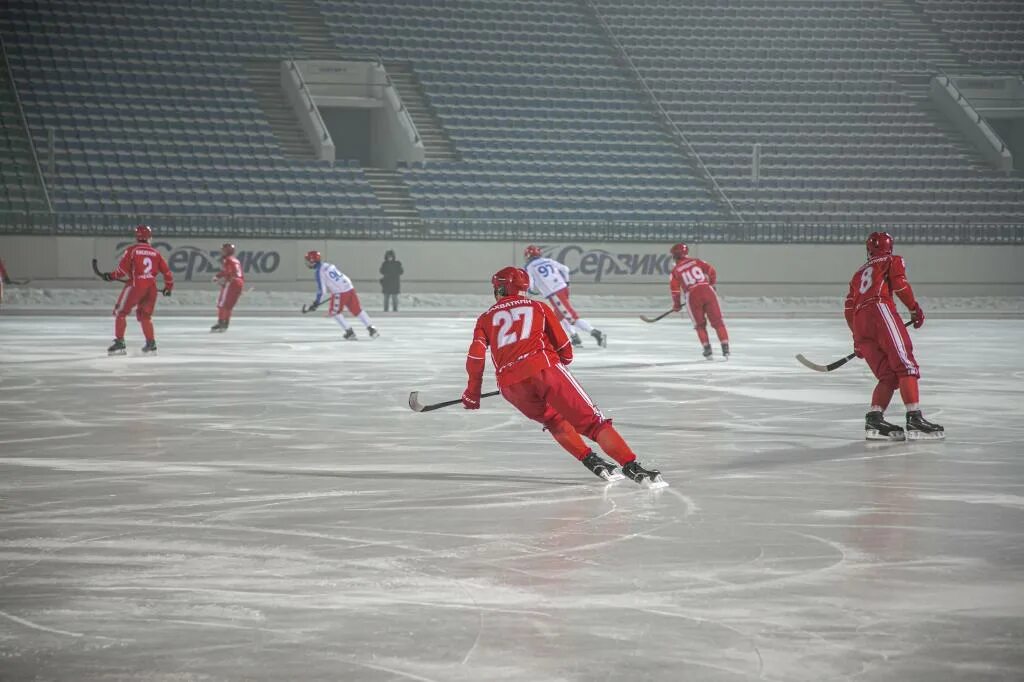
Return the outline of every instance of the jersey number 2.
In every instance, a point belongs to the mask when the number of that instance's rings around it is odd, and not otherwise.
[[[153,265],[153,260],[149,257],[144,257],[142,260],[144,268],[143,275],[144,278],[148,278],[152,275]]]
[[[492,319],[492,324],[498,328],[497,348],[504,347],[530,335],[532,328],[533,308],[529,306],[520,306],[507,311],[503,310],[495,313]],[[513,328],[515,320],[522,320],[522,328],[518,334]]]

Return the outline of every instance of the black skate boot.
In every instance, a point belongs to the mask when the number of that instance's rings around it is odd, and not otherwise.
[[[126,346],[123,338],[117,338],[113,340],[112,345],[107,349],[108,355],[126,355]]]
[[[944,439],[945,435],[943,426],[929,422],[922,415],[921,410],[915,410],[906,412],[906,437],[911,440],[926,439]]]
[[[354,329],[349,328],[347,331],[346,329],[343,339],[349,341],[356,341],[357,339]]]
[[[723,342],[721,345],[722,350],[722,354],[725,359],[728,359],[730,355],[730,348],[728,342]]]
[[[604,348],[607,344],[607,336],[599,330],[595,329],[591,330],[591,335],[597,342],[599,347]]]
[[[372,326],[368,326],[367,329],[371,339],[377,338],[379,336],[379,332]]]
[[[907,439],[903,428],[897,425],[887,422],[880,411],[869,411],[865,417],[865,436],[866,440],[881,440],[902,441]]]
[[[579,348],[583,347],[581,339],[579,335],[574,333],[570,338],[573,348]]]
[[[667,487],[667,483],[662,477],[660,472],[656,470],[648,470],[641,466],[638,461],[634,460],[622,466],[622,473],[627,477],[639,484],[649,488],[654,488]]]
[[[155,340],[150,340],[143,346],[142,351],[145,354],[155,354],[157,351],[157,346]]]
[[[703,354],[704,358],[708,360],[712,360],[713,356],[712,349],[710,344],[703,345]]]
[[[586,467],[598,477],[610,482],[624,479],[624,475],[619,471],[618,467],[614,463],[606,461],[595,453],[591,451],[588,455],[581,460]]]
[[[221,321],[218,321],[215,325],[211,326],[210,331],[212,333],[222,333],[227,330],[227,324]]]

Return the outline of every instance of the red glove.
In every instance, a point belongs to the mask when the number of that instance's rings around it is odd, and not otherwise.
[[[561,364],[565,366],[569,365],[572,361],[573,358],[570,355],[569,357],[565,356],[560,356],[559,355]]]
[[[682,309],[682,305],[681,300],[673,298],[673,312],[677,312],[681,310]]]
[[[461,397],[461,400],[465,410],[475,410],[480,408],[481,392],[481,388],[480,383],[471,381],[467,386]]]
[[[923,326],[925,318],[923,311],[919,303],[915,303],[915,307],[911,311],[911,318],[914,329],[918,329]]]
[[[863,355],[861,350],[858,344],[854,343],[854,353],[855,357],[859,358],[863,358]]]

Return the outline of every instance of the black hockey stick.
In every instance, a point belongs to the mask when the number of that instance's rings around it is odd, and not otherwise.
[[[424,412],[431,411],[457,404],[461,404],[462,398],[426,405],[419,403],[419,391],[412,391],[409,396],[409,407],[416,412]],[[498,395],[501,391],[494,391],[481,394],[481,399]]]
[[[666,317],[676,310],[671,309],[655,317],[650,317],[642,315],[639,317],[645,322],[650,323],[654,323]]]
[[[851,353],[845,357],[826,365],[820,365],[812,362],[807,359],[801,353],[795,356],[799,362],[810,369],[819,372],[830,372],[846,364],[857,356],[855,353]],[[913,319],[904,323],[904,327],[908,327],[913,323]]]
[[[316,304],[308,306],[303,304],[301,311],[304,314],[311,313],[315,311],[319,306],[319,304]]]
[[[10,285],[18,286],[22,286],[28,284],[32,279],[16,280],[12,279],[8,279],[3,283]]]
[[[127,280],[119,279],[108,278],[104,276],[106,273],[101,272],[98,266],[98,260],[94,258],[92,261],[92,268],[96,276],[107,281],[114,281],[123,283],[127,283]]]

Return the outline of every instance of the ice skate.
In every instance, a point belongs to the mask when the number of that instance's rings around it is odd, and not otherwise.
[[[594,452],[591,452],[580,461],[592,472],[597,476],[608,482],[622,480],[626,477],[621,473],[616,465],[603,459]]]
[[[728,342],[724,342],[721,344],[722,354],[724,359],[728,359],[730,356],[730,348]]]
[[[920,410],[915,410],[906,412],[906,437],[910,440],[933,440],[944,439],[945,435],[943,426],[929,422],[923,416]]]
[[[622,473],[627,477],[640,485],[651,489],[667,487],[668,483],[664,480],[659,471],[645,469],[636,459],[622,466]]]
[[[343,339],[347,341],[356,341],[357,339],[356,335],[354,330],[350,328],[350,329],[346,330]]]
[[[898,425],[887,422],[880,411],[871,411],[866,414],[865,419],[865,436],[866,440],[878,440],[901,441],[906,440],[906,435],[903,428]]]
[[[607,344],[607,335],[597,329],[593,329],[591,332],[591,336],[596,340],[599,347],[605,348]]]
[[[142,350],[143,354],[156,354],[157,350],[157,346],[155,340],[153,341],[147,341]]]
[[[703,357],[709,361],[713,359],[713,355],[711,346],[712,345],[708,344],[703,346]]]
[[[372,326],[368,326],[367,329],[371,339],[375,339],[375,338],[379,337],[379,332]]]
[[[227,328],[227,324],[219,321],[216,324],[210,327],[210,333],[221,333],[225,332]]]
[[[573,348],[579,348],[583,347],[582,341],[579,335],[574,333],[570,338]]]
[[[126,355],[126,346],[124,340],[119,338],[113,340],[113,344],[107,348],[108,356],[117,355]]]

